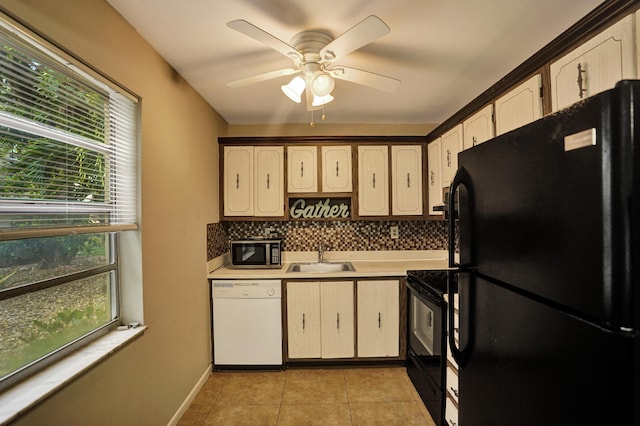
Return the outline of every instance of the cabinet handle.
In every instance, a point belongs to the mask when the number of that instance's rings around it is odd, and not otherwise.
[[[410,173],[407,173],[407,188],[410,188]]]
[[[578,87],[579,91],[579,98],[582,99],[584,94],[587,90],[587,89],[583,87],[583,82],[584,84],[585,80],[583,77],[583,72],[586,76],[586,69],[583,69],[581,64],[580,62],[577,66],[578,73],[577,80]]]
[[[450,389],[453,393],[456,398],[459,398],[459,394],[457,389],[455,389],[452,387],[450,387]]]
[[[237,174],[236,177],[236,189],[239,189],[239,174]]]
[[[433,171],[431,171],[430,177],[431,185],[433,186],[435,183],[435,172]]]
[[[340,162],[336,161],[336,177],[340,176],[339,175],[339,163]]]
[[[378,327],[381,328],[381,314],[379,311],[378,316]]]
[[[472,146],[476,146],[477,142],[477,139],[474,135],[472,138]]]
[[[447,424],[448,422],[449,426],[457,426],[457,423],[451,420],[452,419],[447,419]]]
[[[376,185],[376,176],[374,172],[373,174],[372,182],[373,186],[373,189],[375,189]]]
[[[431,327],[433,326],[433,312],[430,311],[429,314],[428,322],[428,326]]]
[[[267,177],[267,182],[266,180],[267,185],[267,189],[271,188],[270,187],[270,175],[268,172]]]
[[[305,330],[305,315],[303,312],[302,317],[302,330]]]
[[[304,163],[302,160],[301,162],[300,173],[301,171],[300,176],[303,177],[304,175]]]
[[[337,327],[338,331],[340,327],[340,322],[339,313],[337,313]]]
[[[447,150],[447,166],[450,167],[451,167],[451,152],[448,148]]]

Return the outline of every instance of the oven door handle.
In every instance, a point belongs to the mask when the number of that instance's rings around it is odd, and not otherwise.
[[[458,274],[458,293],[459,295],[464,282],[461,276],[469,273],[452,270],[449,270],[447,274],[447,286],[448,302],[447,306],[448,320],[448,335],[449,349],[460,370],[466,366],[471,340],[471,336],[467,336],[468,330],[465,329],[462,319],[466,319],[471,312],[462,312],[463,306],[467,306],[467,303],[463,303],[462,298],[459,299],[459,307],[460,311],[459,334],[460,347],[456,344],[454,328],[455,310],[455,303],[453,287],[454,274]],[[462,340],[463,333],[467,337],[465,347],[462,347]],[[468,294],[471,298],[471,285],[468,285]]]

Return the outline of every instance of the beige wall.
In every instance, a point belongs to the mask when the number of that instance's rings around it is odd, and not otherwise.
[[[268,126],[234,126],[229,130],[226,123],[104,0],[0,0],[0,7],[86,62],[142,97],[141,161],[142,191],[142,226],[144,322],[150,327],[143,337],[100,364],[22,417],[17,423],[23,425],[166,425],[210,364],[209,296],[206,278],[206,224],[218,222],[218,154],[216,138],[220,136],[361,135],[425,135],[434,125],[334,125],[319,123],[312,130],[308,125]]]
[[[144,336],[93,369],[21,418],[17,424],[33,425],[166,425],[210,364],[209,296],[206,277],[206,224],[218,222],[217,137],[226,135],[227,123],[194,92],[104,0],[0,0],[0,6],[142,97],[142,239],[144,286],[144,321],[150,327]]]

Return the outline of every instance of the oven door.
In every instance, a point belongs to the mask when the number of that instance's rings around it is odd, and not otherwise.
[[[438,294],[433,294],[421,284],[408,279],[408,334],[409,350],[415,359],[417,366],[423,370],[438,389],[443,390],[443,380],[446,369],[445,322],[445,302]]]

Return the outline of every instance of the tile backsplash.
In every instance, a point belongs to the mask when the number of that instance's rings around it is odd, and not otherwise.
[[[255,236],[275,235],[283,239],[283,251],[316,251],[320,242],[334,251],[362,251],[371,250],[375,251],[396,250],[447,250],[447,221],[398,221],[390,220],[388,221],[314,221],[234,222],[210,223],[207,228],[207,249],[208,261],[228,252],[228,241]],[[399,236],[396,240],[390,238],[390,226],[399,226]]]

